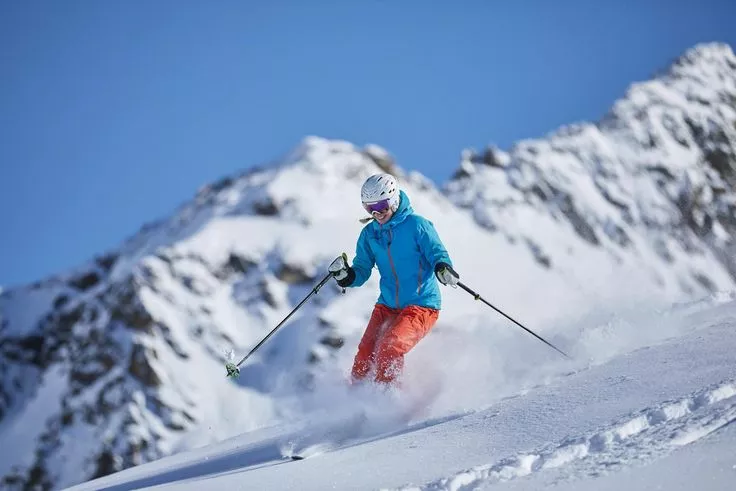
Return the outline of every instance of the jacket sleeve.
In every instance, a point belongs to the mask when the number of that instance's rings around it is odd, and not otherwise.
[[[440,262],[445,263],[452,267],[452,263],[448,253],[431,221],[422,218],[418,220],[418,245],[422,254],[430,264],[433,269]]]
[[[375,264],[375,257],[368,242],[367,230],[367,226],[362,230],[357,242],[356,249],[356,254],[351,265],[355,273],[355,280],[349,285],[352,287],[357,287],[361,286],[370,278],[372,270]]]

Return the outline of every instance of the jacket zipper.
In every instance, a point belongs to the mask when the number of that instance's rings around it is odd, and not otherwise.
[[[396,286],[396,308],[400,308],[399,297],[399,279],[396,271],[391,253],[390,246],[392,242],[392,232],[390,227],[388,231],[389,233],[389,238],[387,246],[387,251],[390,263],[395,280]]]
[[[417,291],[417,295],[421,294],[420,293],[421,287],[422,273],[422,269],[421,258],[418,262],[418,274]]]

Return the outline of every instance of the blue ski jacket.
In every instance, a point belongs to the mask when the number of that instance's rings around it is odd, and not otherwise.
[[[384,226],[373,220],[363,228],[357,242],[355,255],[352,264],[356,277],[349,287],[360,287],[370,278],[373,267],[377,266],[380,276],[380,295],[377,302],[392,308],[403,308],[410,305],[422,306],[439,310],[441,306],[441,296],[434,270],[436,263],[443,262],[452,266],[451,260],[432,223],[424,217],[415,214],[408,197],[404,192],[400,190],[400,205],[390,220]]]

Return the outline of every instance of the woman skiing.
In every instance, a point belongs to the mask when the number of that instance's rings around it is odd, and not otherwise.
[[[391,174],[376,174],[364,181],[361,191],[362,205],[372,217],[362,230],[357,241],[356,253],[351,266],[347,264],[347,258],[344,254],[334,260],[328,268],[341,287],[360,287],[368,280],[375,264],[380,274],[380,294],[358,348],[351,371],[353,382],[363,381],[370,375],[377,382],[390,385],[402,373],[405,355],[428,333],[437,320],[441,306],[441,297],[437,281],[456,287],[459,277],[452,267],[452,262],[433,225],[429,220],[414,213],[408,197],[398,186],[397,180]]]

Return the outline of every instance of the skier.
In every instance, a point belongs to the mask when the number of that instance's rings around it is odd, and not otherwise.
[[[361,287],[369,278],[375,264],[380,274],[380,294],[357,350],[351,372],[352,383],[364,381],[370,376],[377,382],[387,386],[395,384],[403,369],[404,357],[430,330],[438,319],[441,302],[441,296],[436,279],[444,285],[457,286],[459,276],[454,270],[449,256],[432,223],[425,218],[414,213],[407,195],[399,187],[395,177],[385,173],[371,176],[364,183],[361,190],[361,199],[364,209],[372,215],[358,237],[353,265],[348,266],[345,254],[334,260],[328,268],[341,287]]]

